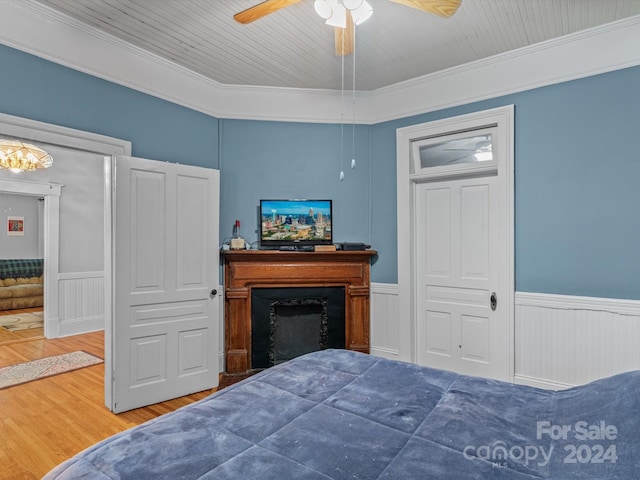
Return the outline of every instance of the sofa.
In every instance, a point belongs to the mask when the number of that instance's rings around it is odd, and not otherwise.
[[[0,259],[0,310],[11,310],[36,307],[42,307],[44,303],[44,288],[43,259]]]

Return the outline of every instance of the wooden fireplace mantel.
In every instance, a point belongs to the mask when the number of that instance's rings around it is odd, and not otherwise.
[[[325,252],[296,252],[252,250],[223,251],[224,262],[225,314],[225,345],[226,375],[246,376],[252,372],[251,359],[251,288],[304,287],[345,287],[345,348],[369,354],[370,276],[370,260],[377,252],[373,250]]]

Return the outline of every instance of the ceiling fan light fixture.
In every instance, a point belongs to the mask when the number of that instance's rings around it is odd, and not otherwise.
[[[346,28],[347,24],[347,10],[351,13],[354,25],[360,25],[372,15],[373,9],[371,5],[365,0],[315,0],[314,5],[314,9],[319,16],[326,20],[326,24],[335,27]]]
[[[342,2],[344,6],[347,10],[353,11],[357,9],[362,5],[365,0],[343,0]]]
[[[346,0],[344,4],[346,8],[350,10],[353,21],[355,25],[359,25],[363,23],[370,18],[373,13],[373,8],[366,0],[362,0],[358,6],[354,9],[350,9],[347,5]]]
[[[314,9],[318,15],[322,18],[326,20],[330,18],[332,14],[332,8],[326,0],[315,0],[314,5]]]
[[[327,0],[326,3],[330,6],[331,10],[331,16],[326,19],[326,24],[335,27],[346,28],[347,24],[347,11],[343,5],[337,0]]]

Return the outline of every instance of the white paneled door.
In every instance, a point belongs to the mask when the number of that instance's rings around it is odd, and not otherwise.
[[[112,375],[110,408],[116,413],[215,387],[218,381],[218,251],[219,171],[130,157],[117,157],[113,164],[112,209],[112,258],[113,320],[106,344],[113,358],[107,364]]]
[[[508,379],[509,331],[505,313],[507,309],[498,303],[503,300],[501,284],[501,243],[496,188],[497,175],[495,171],[485,176],[421,183],[416,185],[415,206],[417,234],[416,258],[418,363],[468,374],[504,379]]]
[[[423,365],[509,381],[513,381],[514,359],[513,341],[514,309],[514,219],[513,213],[514,107],[509,105],[398,129],[397,144],[398,270],[398,296],[400,343],[404,357]]]

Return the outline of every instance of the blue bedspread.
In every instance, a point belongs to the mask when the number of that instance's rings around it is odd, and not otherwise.
[[[265,371],[198,402],[100,442],[54,469],[44,479],[202,479],[326,480],[331,479],[400,479],[477,480],[499,479],[616,479],[637,480],[640,476],[640,371],[626,373],[571,389],[555,392],[452,373],[342,350],[327,350],[303,356]]]

